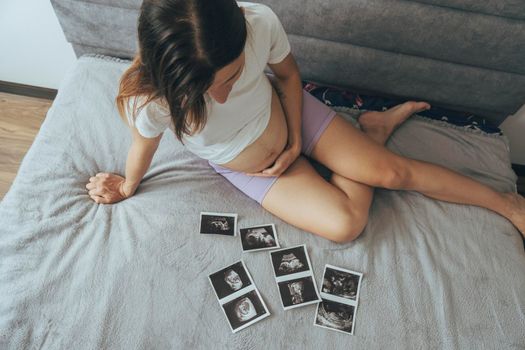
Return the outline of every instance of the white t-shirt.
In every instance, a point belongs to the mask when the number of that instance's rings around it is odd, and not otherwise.
[[[217,164],[223,164],[232,160],[245,148],[259,137],[265,129],[270,119],[271,107],[272,88],[264,69],[268,63],[273,64],[281,62],[290,52],[290,45],[282,24],[271,8],[263,4],[247,2],[236,2],[245,9],[245,18],[250,24],[247,28],[247,38],[245,48],[245,65],[239,78],[234,84],[226,102],[222,104],[218,103],[205,92],[205,98],[208,116],[206,124],[203,130],[191,136],[183,134],[183,140],[188,150],[200,157],[211,161]],[[139,110],[134,124],[140,134],[148,138],[156,137],[168,128],[174,131],[174,127],[168,108],[156,102],[152,101]],[[133,121],[129,118],[132,125]]]

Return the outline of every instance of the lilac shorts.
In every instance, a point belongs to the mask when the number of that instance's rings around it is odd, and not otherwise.
[[[302,148],[301,153],[310,156],[312,150],[325,129],[336,114],[336,112],[303,89],[303,103],[302,108],[303,112],[301,126],[302,124]],[[247,195],[261,204],[267,192],[277,179],[278,176],[269,177],[249,176],[242,172],[237,172],[208,161],[215,171],[224,177],[236,187]]]

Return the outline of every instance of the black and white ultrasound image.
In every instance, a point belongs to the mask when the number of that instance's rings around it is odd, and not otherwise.
[[[322,288],[321,292],[327,293],[349,299],[356,300],[357,293],[358,289],[359,280],[360,276],[356,275],[346,272],[335,270],[327,267],[324,276]]]
[[[272,252],[271,257],[274,270],[277,277],[290,274],[304,271],[308,271],[310,267],[308,263],[304,246],[300,246],[294,248],[282,250],[280,251]]]
[[[352,329],[355,311],[355,307],[351,305],[347,305],[323,299],[321,303],[319,303],[316,319],[316,324],[319,325],[352,334]]]
[[[255,250],[267,248],[272,247],[276,247],[277,245],[272,225],[268,225],[263,227],[256,227],[240,229],[241,241],[243,250]]]
[[[267,312],[255,290],[253,290],[227,303],[222,306],[224,309],[227,317],[233,330],[263,315]]]
[[[235,226],[234,228],[235,220],[235,216],[229,216],[211,215],[203,214],[201,217],[201,233],[206,234],[217,234],[233,236],[235,235]]]
[[[219,299],[220,299],[252,284],[249,278],[248,274],[241,262],[238,262],[210,275],[210,279]]]
[[[288,307],[290,306],[297,305],[319,299],[315,290],[315,286],[311,276],[302,278],[289,280],[281,282],[278,282],[278,285],[284,307]]]

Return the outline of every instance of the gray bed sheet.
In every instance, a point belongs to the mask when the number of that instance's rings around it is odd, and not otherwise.
[[[385,349],[525,349],[525,254],[519,232],[504,218],[486,209],[434,200],[415,192],[376,189],[368,226],[356,241],[339,245],[292,227],[269,213],[213,171],[207,163],[185,150],[172,134],[165,134],[149,169],[134,197],[113,205],[99,205],[91,201],[84,186],[92,175],[102,171],[123,174],[131,137],[127,127],[118,116],[114,102],[119,78],[129,62],[97,57],[82,57],[68,74],[8,193],[0,204],[0,349],[209,349],[213,348],[246,349]],[[275,223],[282,247],[306,243],[318,285],[325,263],[363,272],[363,277],[353,336],[313,326],[315,305],[283,312],[272,271],[268,252],[242,254],[238,237],[214,237],[198,233],[200,211],[239,213],[239,226]],[[405,156],[442,164],[503,191],[515,191],[516,176],[510,166],[508,142],[505,136],[491,135],[413,116],[395,132],[386,147]],[[242,258],[273,315],[233,335],[207,278],[208,274]],[[338,110],[349,121],[360,112]]]

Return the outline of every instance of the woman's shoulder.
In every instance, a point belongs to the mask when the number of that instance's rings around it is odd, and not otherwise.
[[[147,119],[161,119],[170,117],[169,106],[164,98],[152,98],[151,96],[143,95],[136,95],[130,97],[128,101],[128,117],[135,120],[136,119],[146,118]]]
[[[243,1],[237,1],[238,6],[243,7],[247,10],[249,10],[255,13],[264,13],[270,11],[272,11],[270,7],[267,5],[262,3]]]
[[[237,2],[237,4],[245,9],[245,15],[249,21],[250,20],[256,23],[267,23],[273,19],[276,15],[272,9],[268,5],[260,3],[248,2]]]
[[[168,103],[166,99],[162,97],[158,97],[150,101],[156,108],[161,110],[164,111],[169,111],[169,107]]]
[[[145,109],[149,111],[164,111],[169,110],[169,106],[165,98],[159,97],[153,97],[145,95],[138,95],[133,97],[133,102],[137,104],[137,107],[140,107],[140,109]]]

